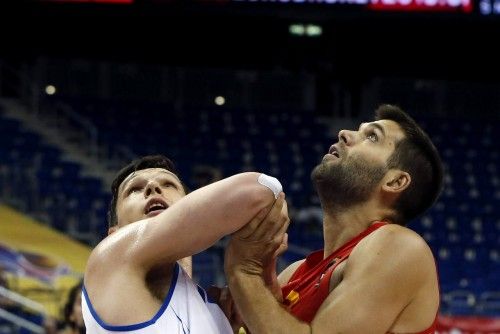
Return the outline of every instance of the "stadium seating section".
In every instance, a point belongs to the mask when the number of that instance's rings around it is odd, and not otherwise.
[[[290,243],[304,249],[314,250],[321,247],[321,217],[310,180],[310,171],[336,139],[328,130],[327,126],[308,113],[297,111],[256,111],[252,112],[226,109],[174,111],[166,105],[147,103],[130,103],[90,100],[61,99],[47,102],[47,107],[56,102],[68,104],[77,112],[92,121],[99,129],[99,142],[115,148],[126,146],[137,156],[154,153],[166,154],[177,162],[181,175],[191,187],[196,187],[194,166],[207,165],[218,168],[225,177],[244,170],[257,170],[276,176],[282,181],[292,208],[294,222],[290,230]],[[410,227],[422,235],[430,245],[436,257],[442,293],[441,313],[457,315],[500,315],[500,250],[498,246],[500,242],[500,147],[496,141],[495,131],[500,125],[499,121],[485,123],[479,120],[418,118],[431,136],[441,152],[446,168],[445,188],[436,205],[424,215],[411,223]],[[38,134],[29,131],[19,122],[5,116],[0,109],[0,132],[5,140],[0,141],[0,193],[2,200],[70,235],[102,234],[106,229],[106,212],[110,195],[100,179],[85,176],[80,165],[67,159],[61,150],[44,142]],[[195,276],[203,286],[216,281],[214,273],[222,267],[222,250],[217,249],[195,257]],[[286,261],[294,261],[302,255],[292,251],[285,256]]]

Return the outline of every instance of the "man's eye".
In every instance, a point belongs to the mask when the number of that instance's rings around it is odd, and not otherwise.
[[[164,183],[164,187],[169,187],[176,188],[177,190],[177,186],[173,183],[169,181],[168,181]]]
[[[378,135],[377,137],[376,133],[372,132],[373,133],[369,133],[367,136],[367,140],[368,139],[373,142],[377,142],[378,140]]]
[[[141,187],[137,186],[133,187],[131,187],[128,192],[128,194],[131,194],[135,192],[139,192],[141,189]]]

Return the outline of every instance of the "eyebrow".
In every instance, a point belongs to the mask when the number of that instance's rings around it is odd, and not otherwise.
[[[125,189],[129,183],[137,177],[137,175],[133,175],[136,173],[134,172],[129,176],[131,177],[128,177],[124,180],[120,186],[123,189]]]
[[[385,138],[386,134],[384,129],[380,124],[376,123],[361,123],[360,125],[360,129],[363,125],[366,125],[368,127],[374,127],[378,129],[382,134]]]
[[[123,191],[131,181],[138,177],[141,177],[141,175],[137,175],[136,172],[138,171],[135,171],[129,175],[121,184],[119,187],[119,189],[120,187]],[[167,175],[172,175],[179,183],[182,187],[182,184],[176,175],[166,170],[161,172]]]

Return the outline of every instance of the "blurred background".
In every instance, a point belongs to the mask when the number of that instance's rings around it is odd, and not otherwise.
[[[110,183],[117,170],[134,158],[147,154],[164,153],[176,162],[183,180],[193,189],[242,171],[256,170],[278,177],[284,185],[291,214],[290,247],[279,263],[280,269],[322,246],[322,215],[310,180],[310,172],[334,142],[340,129],[357,127],[360,122],[372,120],[372,111],[381,103],[395,103],[407,111],[427,130],[441,153],[446,171],[444,191],[435,206],[409,225],[426,239],[436,256],[441,288],[440,330],[444,333],[500,333],[500,146],[497,139],[500,118],[500,0],[203,0],[195,1],[139,0],[49,1],[1,1],[0,10],[0,333],[53,333],[64,326],[62,312],[70,290],[81,278],[89,252],[106,234]],[[194,258],[194,277],[203,287],[223,283],[223,241]]]

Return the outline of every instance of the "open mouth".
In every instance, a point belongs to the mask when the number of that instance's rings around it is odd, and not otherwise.
[[[340,155],[337,149],[333,144],[330,148],[328,153],[338,158],[340,158]]]
[[[156,214],[161,212],[168,208],[168,206],[166,202],[161,199],[151,199],[147,204],[145,208],[145,214],[147,215],[152,214]]]

